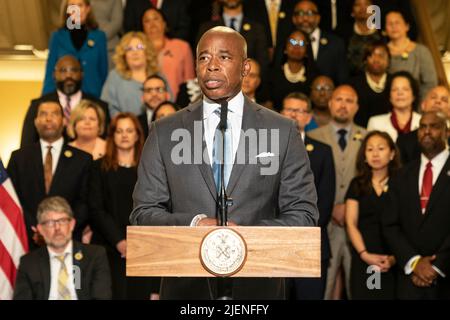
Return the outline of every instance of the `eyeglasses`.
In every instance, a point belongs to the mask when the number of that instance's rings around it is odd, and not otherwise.
[[[289,43],[293,46],[297,46],[302,47],[306,46],[307,42],[304,40],[299,40],[291,38],[289,38]]]
[[[55,70],[60,73],[64,73],[62,74],[73,72],[71,73],[76,73],[81,72],[81,68],[75,67],[63,67],[59,68],[56,68]]]
[[[326,91],[328,92],[333,90],[333,87],[325,85],[315,85],[317,86],[313,86],[312,89],[318,91]]]
[[[299,114],[306,115],[304,114],[308,114],[311,112],[307,110],[296,109],[292,108],[283,108],[283,111],[288,113]]]
[[[46,228],[54,228],[58,223],[58,226],[67,226],[72,219],[65,217],[67,218],[62,218],[55,220],[47,220],[40,223],[42,225]]]
[[[155,92],[156,93],[162,93],[166,92],[166,89],[163,87],[157,87],[153,88],[143,88],[142,90],[143,92],[148,94],[149,93]]]
[[[306,10],[308,11],[298,10],[300,11],[295,11],[294,14],[296,16],[303,17],[305,16],[310,17],[314,16],[318,14],[318,12],[313,10]]]
[[[139,44],[134,47],[132,46],[127,46],[125,49],[126,52],[133,51],[140,51],[145,50],[146,46],[142,44]]]

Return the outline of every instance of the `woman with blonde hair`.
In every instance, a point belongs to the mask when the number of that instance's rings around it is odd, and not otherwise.
[[[62,56],[71,55],[78,59],[83,69],[83,77],[81,90],[98,98],[99,97],[108,72],[107,40],[105,33],[98,28],[98,24],[94,16],[90,0],[64,0],[62,7],[61,28],[52,34],[49,44],[49,56],[47,61],[45,77],[44,81],[43,94],[48,94],[56,90],[53,74],[57,62]]]
[[[95,160],[105,155],[106,142],[100,137],[104,133],[105,119],[105,115],[103,110],[96,104],[88,100],[82,100],[71,113],[69,123],[67,128],[67,132],[70,138],[75,139],[68,144],[77,148],[91,154],[94,160]]]
[[[142,32],[129,32],[123,36],[119,44],[117,45],[113,59],[116,67],[109,74],[103,89],[101,98],[109,104],[110,115],[113,116],[120,112],[130,112],[136,115],[140,115],[143,111],[143,104],[141,100],[143,83],[148,76],[154,74],[158,73],[157,56],[152,44]]]

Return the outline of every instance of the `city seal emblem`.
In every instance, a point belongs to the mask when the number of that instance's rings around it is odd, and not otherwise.
[[[241,270],[245,263],[247,255],[247,249],[245,241],[239,233],[229,228],[217,228],[206,234],[202,241],[200,248],[200,259],[203,266],[208,272],[216,276],[226,277],[235,274]]]

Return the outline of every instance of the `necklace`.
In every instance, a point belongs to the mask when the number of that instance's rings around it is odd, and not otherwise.
[[[289,69],[288,63],[285,63],[283,67],[284,74],[287,80],[292,83],[304,82],[306,81],[305,72],[305,68],[303,65],[302,67],[298,72],[294,73]]]
[[[409,52],[407,50],[410,44],[410,40],[411,39],[407,38],[406,45],[403,46],[400,51],[391,41],[389,45],[389,46],[395,50],[397,52],[401,52],[400,57],[401,55],[402,60],[407,60],[409,56]]]
[[[119,164],[118,162],[119,166],[126,168],[131,168],[133,165],[133,163],[127,163],[119,162]]]

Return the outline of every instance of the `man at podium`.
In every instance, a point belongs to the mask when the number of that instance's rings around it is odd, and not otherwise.
[[[218,204],[220,191],[225,190],[228,197],[233,198],[228,207],[228,225],[255,226],[316,226],[318,220],[317,197],[307,154],[294,122],[251,101],[241,91],[242,79],[251,71],[247,56],[245,39],[237,32],[227,27],[215,27],[204,33],[197,46],[197,76],[203,95],[203,99],[170,116],[154,122],[144,148],[138,171],[138,180],[133,194],[134,208],[129,219],[133,225],[170,226],[214,226],[218,224]],[[216,278],[163,278],[161,284],[161,299],[220,299],[221,282]],[[283,299],[285,295],[284,280],[276,278],[232,278],[227,283],[232,299]],[[218,133],[222,122],[226,122],[226,130],[221,145]],[[223,173],[220,167],[218,157],[223,159]]]

